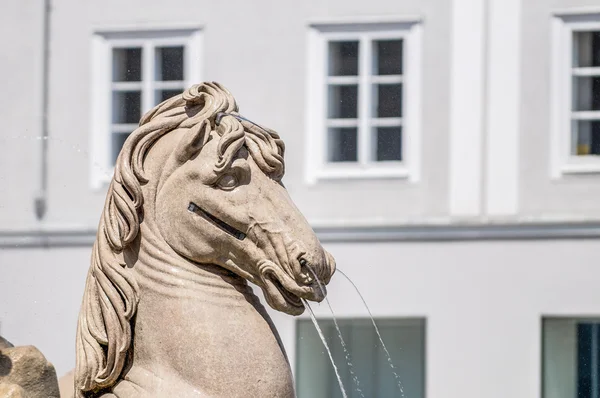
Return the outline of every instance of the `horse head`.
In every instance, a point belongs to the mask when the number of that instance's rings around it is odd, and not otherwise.
[[[163,238],[179,255],[195,263],[216,264],[229,270],[260,287],[271,308],[293,315],[299,315],[305,310],[300,298],[316,301],[324,300],[324,285],[328,283],[335,269],[335,261],[323,248],[306,220],[290,198],[281,180],[284,173],[284,145],[277,133],[247,120],[233,110],[229,112],[214,112],[188,131],[173,133],[174,143],[161,150],[171,154],[162,157],[165,165],[162,171],[155,201],[155,217]]]
[[[269,305],[276,310],[297,316],[305,310],[301,299],[320,301],[326,296],[325,287],[335,270],[335,260],[324,249],[306,220],[291,200],[281,180],[284,174],[284,144],[276,132],[251,122],[239,114],[235,98],[218,83],[202,83],[156,106],[141,118],[140,125],[127,139],[118,157],[98,230],[78,324],[77,341],[76,393],[78,397],[112,387],[121,376],[129,354],[139,294],[138,282],[128,268],[136,268],[127,258],[148,230],[155,233],[159,242],[194,268],[206,264],[222,267],[261,288]]]

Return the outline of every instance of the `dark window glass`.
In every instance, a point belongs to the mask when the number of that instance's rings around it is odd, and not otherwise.
[[[158,47],[155,52],[156,60],[155,69],[156,67],[156,80],[161,81],[180,81],[184,80],[184,49],[183,45],[178,47]]]
[[[328,118],[357,118],[358,112],[357,106],[358,104],[358,86],[354,85],[334,85],[329,86],[328,95]]]
[[[394,117],[402,117],[402,84],[375,84],[373,87],[373,93],[372,97],[373,103],[373,117],[381,118]]]
[[[398,161],[402,160],[402,129],[399,125],[398,127],[375,127],[376,135],[376,161]]]
[[[359,41],[342,41],[338,42],[329,42],[329,51],[328,76],[354,76],[358,75],[359,65],[358,59],[359,49]]]
[[[373,42],[373,75],[401,75],[403,72],[403,40],[378,40]]]
[[[600,31],[591,31],[587,32],[575,32],[573,38],[574,38],[573,49],[573,65],[576,67],[593,67],[600,66]]]
[[[600,110],[600,76],[587,76],[583,77],[573,77],[573,110],[576,111]]]
[[[142,78],[141,66],[142,48],[113,48],[112,73],[112,82],[139,82]]]
[[[112,114],[112,122],[118,124],[138,123],[141,115],[141,92],[137,91],[113,91]]]
[[[582,121],[573,121],[572,128],[575,129],[574,134],[574,139],[576,140],[573,144],[572,155],[600,155],[600,120],[592,121],[584,120]]]
[[[348,162],[357,161],[357,138],[358,140],[357,128],[353,127],[348,128],[330,128],[328,132],[329,136],[328,143],[328,162]]]

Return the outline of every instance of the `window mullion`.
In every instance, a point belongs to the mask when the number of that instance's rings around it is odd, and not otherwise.
[[[358,138],[359,145],[358,152],[358,159],[360,164],[366,165],[371,160],[371,144],[369,126],[371,95],[370,85],[371,65],[370,61],[372,52],[371,43],[367,35],[360,36],[359,59],[360,64],[359,67],[359,115]]]
[[[142,89],[142,113],[149,111],[154,105],[154,96],[153,89],[154,71],[155,67],[154,62],[154,44],[150,41],[145,41],[143,48]]]

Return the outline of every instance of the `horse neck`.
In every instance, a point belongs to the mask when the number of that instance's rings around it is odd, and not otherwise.
[[[245,347],[253,346],[263,348],[269,346],[278,351],[281,364],[286,364],[285,353],[275,328],[265,309],[244,279],[216,265],[191,263],[177,254],[147,225],[140,230],[141,237],[137,258],[133,268],[139,291],[139,301],[135,324],[134,341],[134,362],[147,369],[170,368],[177,374],[186,374],[190,370],[183,368],[182,364],[207,364],[229,351],[234,356]],[[183,378],[193,384],[189,378],[198,377],[194,374]],[[215,339],[228,343],[215,343]]]
[[[244,279],[218,265],[193,263],[176,253],[162,238],[151,225],[141,225],[140,234],[141,238],[134,268],[137,282],[142,293],[163,296],[163,299],[177,303],[177,299],[188,299],[192,301],[203,302],[214,296],[226,295],[234,301],[246,302],[250,301],[253,303],[258,300]]]

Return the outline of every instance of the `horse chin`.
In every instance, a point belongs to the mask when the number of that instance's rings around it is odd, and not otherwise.
[[[300,297],[286,289],[274,274],[267,274],[263,279],[264,286],[263,289],[266,301],[275,310],[286,313],[290,315],[301,315],[305,309],[304,305]]]

